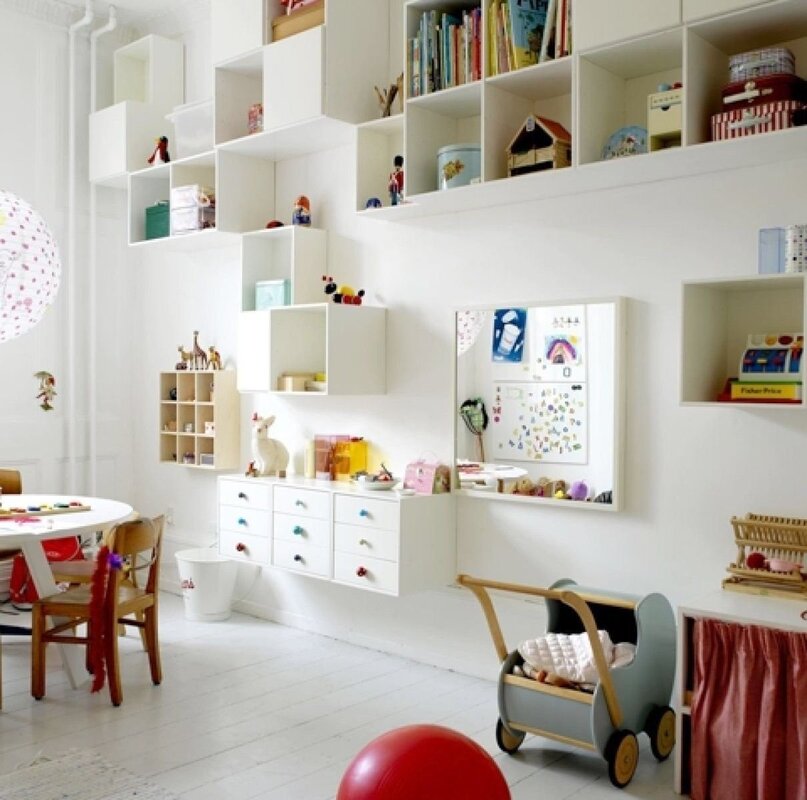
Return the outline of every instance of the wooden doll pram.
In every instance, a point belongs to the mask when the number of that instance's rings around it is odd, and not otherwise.
[[[502,667],[498,685],[499,718],[496,728],[497,743],[504,752],[516,753],[528,732],[598,752],[607,762],[610,781],[621,789],[633,778],[638,762],[637,732],[648,733],[653,754],[661,762],[669,756],[675,743],[675,714],[669,706],[675,670],[675,618],[667,598],[655,593],[640,597],[577,586],[573,580],[561,580],[546,589],[475,578],[460,574],[457,582],[472,591],[480,602]],[[524,662],[517,650],[508,652],[488,589],[544,597],[547,608],[547,633],[587,633],[600,679],[592,693],[551,685],[513,674],[513,667]],[[635,659],[627,666],[609,669],[597,629],[607,630],[613,642],[630,642],[636,645]]]

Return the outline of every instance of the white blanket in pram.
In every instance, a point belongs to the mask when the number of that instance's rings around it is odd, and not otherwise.
[[[561,634],[549,633],[543,636],[522,642],[518,649],[525,663],[525,672],[529,675],[543,671],[577,684],[592,685],[598,682],[599,677],[588,635],[584,633],[578,634]],[[635,653],[635,646],[628,643],[613,644],[607,630],[597,630],[598,635],[603,648],[606,664],[610,666],[621,666],[631,662]]]

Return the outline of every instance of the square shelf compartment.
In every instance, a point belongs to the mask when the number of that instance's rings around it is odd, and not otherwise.
[[[803,333],[805,329],[805,282],[803,274],[793,274],[705,281],[690,281],[683,284],[681,383],[681,404],[712,404],[724,406],[783,408],[803,408],[805,404],[747,403],[718,403],[717,398],[728,378],[737,376],[741,357],[749,334]]]
[[[368,208],[367,203],[370,198],[377,198],[385,206],[391,206],[388,187],[390,174],[393,170],[393,163],[396,155],[404,155],[404,125],[402,113],[397,115],[372,121],[359,126],[357,132],[357,158],[356,195],[357,211],[373,212],[373,207]],[[407,165],[405,160],[403,169],[405,177],[404,198],[408,193],[407,176]]]
[[[249,136],[249,111],[254,104],[263,104],[263,46],[245,54],[215,65],[215,143],[219,144]]]

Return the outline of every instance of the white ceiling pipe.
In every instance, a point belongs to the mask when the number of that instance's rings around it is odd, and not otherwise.
[[[66,394],[68,437],[68,462],[69,466],[68,489],[69,493],[76,493],[76,433],[77,420],[76,403],[76,316],[75,302],[76,278],[76,96],[75,66],[76,62],[76,35],[78,31],[90,25],[94,18],[91,0],[86,0],[84,17],[69,27],[69,70],[68,79],[69,87],[68,110],[68,180],[67,219],[68,257],[66,273],[67,291],[67,363]]]
[[[88,422],[88,455],[90,471],[90,482],[89,491],[92,496],[97,495],[97,456],[98,452],[97,435],[97,277],[97,186],[91,183],[89,200],[88,261],[89,340],[88,347],[88,399],[89,403]],[[92,31],[90,35],[90,113],[97,111],[97,44],[100,37],[114,30],[118,26],[115,6],[109,6],[109,19],[105,25]]]

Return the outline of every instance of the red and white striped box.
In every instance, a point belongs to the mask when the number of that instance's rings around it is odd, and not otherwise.
[[[735,138],[785,129],[793,126],[792,120],[793,112],[804,107],[803,102],[792,100],[787,100],[734,109],[711,116],[712,140],[716,141]]]

